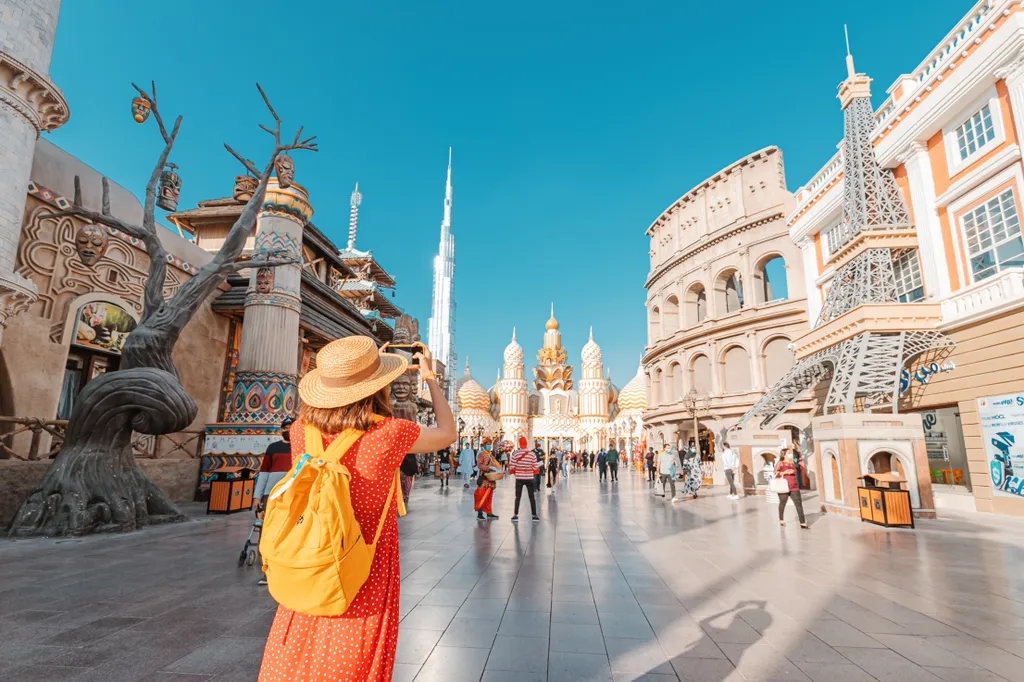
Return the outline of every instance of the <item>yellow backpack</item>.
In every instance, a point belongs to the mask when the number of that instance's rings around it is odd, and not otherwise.
[[[350,495],[351,473],[339,461],[364,432],[357,429],[346,429],[324,451],[321,431],[307,423],[305,427],[306,453],[296,460],[288,475],[271,491],[264,520],[259,547],[271,596],[280,604],[297,612],[321,616],[335,616],[344,613],[369,575],[377,543],[389,511],[392,499],[400,485],[397,469],[372,542],[367,542],[354,515]],[[406,507],[398,494],[398,514],[404,516]]]

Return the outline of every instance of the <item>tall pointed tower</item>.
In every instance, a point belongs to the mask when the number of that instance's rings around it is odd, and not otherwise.
[[[738,426],[757,416],[765,427],[777,418],[804,392],[832,373],[823,413],[888,411],[898,413],[899,374],[907,362],[930,349],[952,345],[936,328],[941,318],[936,304],[899,302],[892,261],[909,249],[917,249],[917,240],[906,205],[890,170],[879,167],[871,138],[875,123],[870,98],[870,78],[855,71],[852,55],[847,55],[848,78],[839,85],[839,97],[844,113],[842,226],[839,246],[824,266],[836,270],[814,329],[793,342],[797,363],[743,417]]]
[[[434,259],[433,298],[428,330],[428,346],[433,356],[444,363],[450,376],[453,374],[456,361],[455,342],[455,303],[453,297],[453,284],[455,265],[455,240],[451,230],[452,205],[453,193],[451,178],[452,174],[451,147],[449,154],[443,216],[438,253]],[[449,401],[453,400],[456,382],[449,383]]]
[[[609,395],[610,379],[606,379],[604,375],[602,352],[594,340],[592,326],[588,340],[581,350],[581,378],[578,384],[579,396],[579,414],[580,428],[588,437],[588,445],[599,443],[599,434],[609,421]]]
[[[519,436],[530,438],[528,419],[528,389],[524,367],[524,351],[517,341],[514,328],[511,340],[504,352],[503,378],[499,384],[500,412],[500,421],[507,440],[516,444]]]
[[[802,393],[828,378],[828,388],[820,416],[812,418],[816,458],[825,510],[853,516],[873,513],[871,500],[860,495],[856,480],[865,473],[897,472],[907,483],[914,515],[935,517],[921,414],[899,414],[899,377],[906,364],[925,352],[948,348],[953,343],[936,329],[942,318],[938,304],[899,302],[892,261],[907,251],[917,249],[917,239],[906,206],[890,170],[879,167],[871,137],[876,123],[870,101],[870,77],[855,72],[853,58],[847,51],[847,77],[838,88],[844,115],[842,220],[838,246],[824,266],[835,271],[815,328],[794,340],[795,365],[739,420],[740,429],[750,418],[759,417],[762,428],[773,423]]]
[[[538,364],[534,369],[535,379],[535,385],[538,390],[545,389],[552,389],[570,391],[572,387],[572,366],[567,364],[567,353],[561,343],[561,336],[558,322],[554,316],[552,305],[550,317],[546,324],[546,331],[544,337],[544,343],[537,356]]]

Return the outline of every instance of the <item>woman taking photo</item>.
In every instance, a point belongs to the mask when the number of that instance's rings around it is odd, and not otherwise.
[[[801,493],[797,483],[797,469],[794,462],[793,449],[787,448],[783,450],[783,460],[775,467],[774,474],[775,478],[784,478],[789,488],[789,493],[779,493],[779,505],[778,509],[780,526],[785,526],[784,513],[787,502],[791,497],[796,508],[801,528],[808,529],[803,509]]]
[[[369,536],[383,518],[368,578],[342,615],[318,616],[296,612],[280,605],[270,631],[259,676],[260,682],[323,682],[341,680],[356,682],[386,682],[392,678],[398,633],[400,573],[396,499],[390,493],[398,467],[407,453],[428,453],[445,448],[456,440],[456,428],[450,408],[437,382],[434,362],[428,351],[418,354],[420,378],[428,384],[438,426],[421,426],[405,420],[392,418],[389,385],[407,370],[407,360],[402,356],[380,352],[370,337],[352,336],[329,343],[317,355],[317,367],[304,376],[298,385],[301,402],[299,418],[291,428],[292,461],[306,453],[306,424],[314,426],[321,432],[325,449],[343,430],[356,429],[365,432],[338,461],[351,472],[351,504],[357,521]]]

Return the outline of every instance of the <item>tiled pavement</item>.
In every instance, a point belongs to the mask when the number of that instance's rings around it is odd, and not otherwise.
[[[417,482],[408,517],[402,520],[402,616],[395,680],[508,682],[610,680],[881,682],[961,682],[1024,681],[1024,525],[1017,520],[977,515],[921,523],[916,531],[888,531],[847,519],[813,515],[811,530],[779,528],[763,498],[729,502],[720,490],[674,506],[654,497],[639,476],[624,472],[619,484],[598,486],[594,473],[579,473],[542,498],[540,523],[510,524],[512,487],[504,483],[495,496],[499,521],[477,523],[471,515],[471,493],[457,486],[440,496],[433,480]],[[132,535],[79,540],[0,543],[0,680],[153,681],[254,680],[274,604],[255,583],[258,571],[234,567],[251,516],[207,519]]]

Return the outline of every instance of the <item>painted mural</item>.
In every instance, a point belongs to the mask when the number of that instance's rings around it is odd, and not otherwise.
[[[104,302],[93,302],[85,305],[80,309],[75,332],[74,344],[82,347],[120,354],[126,339],[136,326],[136,320],[119,306]]]

